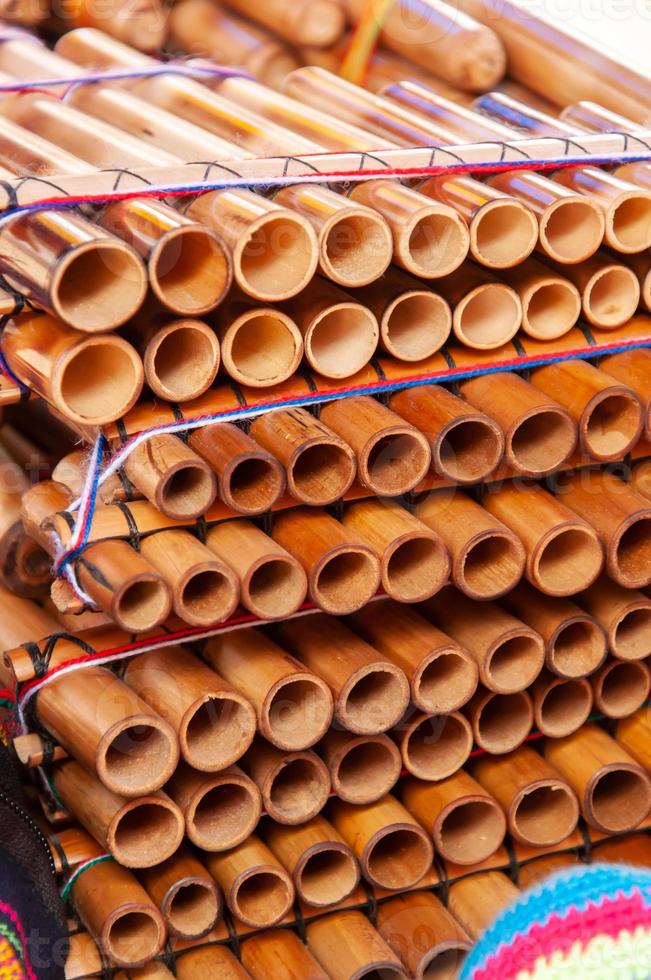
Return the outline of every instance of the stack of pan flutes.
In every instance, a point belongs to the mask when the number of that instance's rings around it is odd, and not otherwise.
[[[26,213],[0,222],[3,326],[0,347],[10,375],[0,390],[7,408],[0,430],[0,687],[18,691],[27,726],[15,739],[74,917],[67,980],[99,976],[107,963],[128,978],[452,978],[483,928],[524,886],[581,855],[650,863],[651,761],[651,350],[634,346],[591,360],[575,357],[594,344],[625,348],[651,333],[651,163],[613,167],[577,166],[546,175],[519,169],[484,179],[463,175],[353,183],[345,190],[304,182],[265,194],[237,188],[164,201],[151,197]],[[291,70],[280,93],[246,77],[137,76],[153,59],[97,30],[80,29],[61,36],[54,53],[27,35],[0,42],[0,83],[37,78],[38,92],[0,93],[0,179],[36,178],[51,192],[58,178],[103,169],[137,172],[198,160],[236,162],[248,157],[454,144],[618,130],[634,133],[638,122],[586,100],[549,112],[500,90],[469,106],[418,78],[392,83],[379,97],[315,66]],[[52,580],[52,564],[74,539],[73,505],[85,486],[89,448],[101,431],[111,455],[145,429],[290,396],[305,399],[324,391],[342,394],[319,407],[274,408],[243,423],[220,422],[142,440],[99,489],[87,543],[69,564],[73,575]],[[136,73],[128,80],[48,88],[48,81],[118,68]],[[455,384],[421,383],[447,367],[472,369]],[[358,389],[405,378],[415,381],[379,398]],[[527,354],[540,365],[524,372],[493,369]],[[80,657],[97,654],[107,661],[53,674]]]

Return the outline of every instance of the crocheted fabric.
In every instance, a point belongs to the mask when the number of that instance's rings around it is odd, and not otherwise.
[[[510,907],[502,912],[481,938],[467,958],[461,974],[461,980],[593,980],[646,980],[651,977],[651,871],[626,865],[595,864],[584,868],[560,872],[526,893]]]

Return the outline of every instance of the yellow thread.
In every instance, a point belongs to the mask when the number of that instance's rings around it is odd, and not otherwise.
[[[395,0],[368,0],[358,23],[353,32],[351,41],[346,54],[341,64],[339,73],[341,77],[352,83],[361,85],[365,77],[370,59],[375,49],[387,15]]]

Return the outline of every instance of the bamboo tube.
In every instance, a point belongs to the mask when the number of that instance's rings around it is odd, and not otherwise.
[[[236,765],[210,775],[196,771],[181,761],[166,787],[171,797],[183,813],[186,835],[192,843],[206,851],[225,851],[242,843],[255,829],[261,815],[261,799],[257,787]]]
[[[274,202],[302,215],[312,224],[319,242],[319,265],[321,273],[330,280],[348,288],[359,287],[375,281],[385,272],[392,259],[393,243],[390,229],[386,221],[377,211],[354,202],[342,195],[319,186],[298,184],[280,190],[274,196]]]
[[[536,728],[544,735],[555,738],[560,738],[571,734],[582,726],[587,720],[591,711],[593,702],[592,687],[588,678],[563,679],[544,670],[535,681],[531,691]]]
[[[320,614],[302,617],[279,625],[275,631],[284,648],[291,652],[304,666],[322,679],[331,690],[334,701],[334,719],[348,731],[358,734],[378,734],[395,726],[409,705],[410,687],[403,671],[336,619]]]
[[[575,103],[567,105],[559,114],[559,119],[578,130],[585,130],[589,132],[598,132],[607,133],[620,131],[626,133],[632,133],[642,128],[633,121],[625,116],[606,108],[597,102],[588,100],[581,100]]]
[[[533,725],[534,713],[531,698],[527,690],[510,694],[497,694],[480,688],[466,707],[466,715],[471,723],[475,745],[494,755],[500,755],[514,750],[525,741]]]
[[[62,746],[53,744],[47,739],[35,733],[14,736],[12,743],[13,749],[21,764],[30,768],[40,767],[48,758],[55,762],[68,757],[68,753]]]
[[[51,579],[50,560],[39,533],[34,540],[29,534],[29,529],[22,524],[22,502],[30,492],[29,476],[0,444],[0,576],[3,583],[15,593],[25,598],[38,598],[46,591]]]
[[[613,659],[608,662],[591,678],[594,694],[595,707],[609,718],[624,718],[634,713],[647,701],[651,688],[651,677],[647,663],[640,661],[622,661]]]
[[[393,267],[382,275],[381,290],[371,287],[358,290],[354,295],[374,313],[379,323],[381,347],[389,354],[402,361],[418,361],[430,356],[442,347],[448,338],[452,327],[451,311],[445,300],[431,289],[425,287],[423,283]]]
[[[206,54],[218,64],[242,67],[265,85],[277,88],[286,74],[300,65],[294,53],[273,34],[265,31],[256,25],[212,4],[209,0],[185,0],[170,9],[168,20],[169,37],[182,51]]]
[[[232,615],[238,605],[239,595],[239,584],[233,570],[189,533],[182,530],[161,531],[144,539],[141,544],[141,553],[150,564],[162,574],[171,589],[174,612],[182,619],[193,626],[205,626],[225,621]]]
[[[397,956],[367,918],[359,910],[335,913],[319,918],[306,926],[308,949],[326,970],[331,980],[360,980],[380,976],[385,980],[406,980],[407,974]]]
[[[458,975],[459,968],[471,944],[465,931],[435,896],[427,892],[400,895],[378,906],[377,927],[380,934],[399,957],[411,977],[417,980],[447,980]]]
[[[167,582],[144,557],[124,541],[108,540],[88,545],[81,556],[75,559],[75,573],[80,586],[97,605],[121,628],[134,633],[144,632],[161,624],[168,617],[171,607],[171,594]]]
[[[166,938],[165,925],[159,911],[132,873],[112,860],[86,868],[75,880],[71,892],[74,906],[82,921],[96,940],[102,951],[114,963],[128,967],[142,965],[160,953]]]
[[[136,868],[151,867],[171,856],[177,849],[183,836],[184,826],[181,812],[168,796],[161,791],[133,800],[127,800],[114,794],[76,762],[69,760],[60,764],[53,772],[53,785],[63,805],[122,866]]]
[[[503,271],[501,275],[519,295],[523,310],[522,328],[525,333],[538,340],[547,341],[556,339],[564,335],[576,325],[581,312],[581,297],[575,284],[564,275],[557,274],[541,263],[529,258],[526,263]],[[591,295],[592,300],[596,299],[594,289]],[[621,291],[618,296],[621,303]]]
[[[108,9],[96,7],[88,0],[81,3],[54,8],[54,25],[58,28],[57,33],[77,27],[98,27],[124,42],[144,51],[157,51],[163,46],[166,34],[167,13],[160,0],[146,0],[136,8],[124,0],[118,0]]]
[[[356,459],[350,447],[318,419],[305,409],[297,408],[260,415],[254,419],[250,427],[250,433],[254,440],[277,459],[285,467],[288,493],[300,502],[313,506],[326,506],[341,498],[351,486],[356,474]]]
[[[376,350],[379,337],[379,326],[376,318],[370,309],[354,301],[351,296],[322,278],[315,278],[308,289],[286,304],[286,308],[297,325],[303,337],[306,359],[313,369],[328,378],[346,378],[355,374],[369,362]]]
[[[325,404],[321,410],[321,420],[349,444],[357,456],[358,466],[358,479],[365,488],[378,495],[398,496],[414,488],[427,473],[432,458],[427,439],[421,432],[412,426],[405,424],[399,416],[369,396],[354,396]]]
[[[490,871],[482,874],[468,876],[451,884],[449,895],[448,906],[454,917],[461,925],[472,939],[478,940],[499,913],[517,900],[520,894],[519,890],[505,874],[499,871]]]
[[[254,388],[263,388],[278,384],[290,377],[299,367],[303,353],[303,341],[296,323],[286,313],[269,306],[262,306],[236,296],[229,298],[216,313],[217,333],[220,341],[223,366],[228,375],[236,381]]]
[[[354,612],[368,602],[376,592],[380,583],[380,562],[375,553],[354,533],[323,511],[313,508],[308,511],[298,510],[285,511],[275,516],[272,534],[274,541],[293,555],[307,572],[309,597],[320,609],[333,615],[345,615]],[[332,418],[329,414],[325,424],[332,424]]]
[[[0,649],[7,651],[14,647],[27,653],[24,647],[18,645],[33,641],[34,636],[46,636],[58,631],[59,627],[57,622],[35,603],[16,595],[0,583],[0,602],[3,614],[0,620]],[[18,680],[5,654],[0,661],[0,681],[3,687],[13,688]],[[34,677],[35,667],[32,663],[31,676]]]
[[[499,82],[506,72],[506,56],[499,35],[473,18],[438,0],[424,0],[413,9],[403,0],[390,6],[387,14],[381,13],[381,5],[377,5],[377,16],[382,27],[381,38],[386,47],[423,67],[456,88],[466,91],[486,91]],[[349,13],[357,21],[365,7],[360,0],[346,0]]]
[[[292,977],[308,977],[312,980],[328,980],[329,975],[325,973],[297,935],[288,929],[280,929],[266,931],[250,937],[242,946],[242,960],[248,971],[247,975],[257,980],[265,980],[272,975],[276,980],[288,980]]]
[[[399,778],[401,767],[401,756],[394,742],[384,734],[373,736],[351,736],[348,732],[331,729],[319,746],[319,750],[329,768],[333,790],[340,799],[353,804],[367,804],[375,802],[389,792]]]
[[[640,299],[640,284],[635,272],[626,265],[612,260],[609,256],[602,252],[598,252],[586,260],[567,266],[556,265],[557,270],[566,276],[580,292],[582,314],[589,323],[603,330],[611,330],[628,322],[637,310]]]
[[[532,371],[531,384],[569,410],[578,423],[579,445],[582,450],[597,460],[604,461],[619,459],[628,452],[639,439],[643,424],[643,414],[640,400],[631,388],[617,382],[598,368],[581,360],[572,360],[546,366]]]
[[[392,500],[386,499],[373,499],[354,503],[347,508],[342,519],[342,524],[357,534],[380,556],[381,581],[384,591],[399,602],[417,602],[430,597],[447,582],[450,570],[449,555],[441,539],[428,527],[420,522],[408,511]]]
[[[302,567],[291,554],[266,535],[250,522],[241,520],[222,522],[210,528],[206,536],[206,546],[235,571],[240,583],[240,599],[245,608],[261,619],[291,616],[303,603],[307,588],[307,579]]]
[[[228,506],[240,513],[254,516],[270,510],[285,490],[285,475],[279,461],[235,424],[222,422],[196,429],[189,434],[188,443],[189,449],[207,463],[217,477],[218,496]]]
[[[432,835],[436,850],[444,859],[463,866],[479,863],[494,853],[501,844],[506,831],[506,819],[496,800],[462,769],[446,780],[435,783],[424,783],[411,776],[403,779],[402,790],[403,802],[410,812]]]
[[[478,677],[477,663],[466,650],[413,609],[389,600],[383,600],[367,606],[352,616],[351,623],[353,629],[382,654],[401,668],[409,680],[413,706],[428,714],[446,714],[459,708],[469,700],[476,688]]]
[[[424,607],[427,615],[433,617],[437,625],[467,650],[477,662],[481,682],[495,693],[509,694],[524,690],[535,680],[543,666],[544,656],[544,645],[542,637],[523,622],[507,613],[494,603],[483,602],[481,618],[476,618],[474,602],[449,586],[429,600]]]
[[[535,751],[524,746],[509,755],[496,758],[485,756],[474,761],[473,774],[479,783],[495,798],[505,811],[510,835],[518,842],[536,847],[550,847],[558,844],[573,832],[578,822],[579,810],[575,795],[568,783]]]
[[[645,769],[651,768],[651,755],[647,738],[651,719],[651,709],[648,705],[640,708],[634,713],[629,716],[618,721],[616,728],[616,737],[619,745],[624,747]]]
[[[218,635],[207,642],[204,649],[204,656],[213,668],[247,698],[257,711],[259,732],[276,747],[289,751],[303,750],[316,743],[326,732],[331,722],[333,707],[332,696],[326,683],[270,640],[263,632],[250,628]]]
[[[622,660],[636,660],[646,658],[651,652],[651,639],[649,639],[649,629],[651,625],[651,601],[642,593],[620,586],[605,576],[601,576],[586,592],[577,597],[582,607],[601,624],[607,635],[609,647],[613,655]]]
[[[89,336],[75,330],[49,315],[33,312],[26,312],[9,320],[3,330],[2,351],[13,373],[35,392],[57,408],[65,418],[84,425],[102,425],[121,417],[135,404],[141,392],[144,378],[142,363],[134,348],[123,339],[113,334]]]
[[[467,263],[436,285],[439,291],[451,306],[453,331],[457,339],[465,346],[479,350],[491,350],[501,347],[514,337],[522,323],[522,306],[519,296],[512,288],[499,281],[482,266]]]
[[[496,599],[511,590],[521,578],[525,565],[525,551],[519,538],[507,527],[469,497],[457,491],[440,491],[429,494],[416,504],[415,515],[440,535],[451,553],[451,578],[458,589],[473,599]]]
[[[225,769],[237,761],[249,747],[255,734],[256,722],[255,714],[249,702],[218,675],[187,650],[178,646],[170,646],[160,650],[146,652],[129,660],[123,676],[126,683],[167,721],[177,733],[182,756],[189,765],[200,771],[213,772]]]
[[[595,856],[601,862],[614,862],[619,863],[624,862],[640,866],[649,867],[649,837],[646,832],[642,831],[622,838],[616,837],[600,841]]]
[[[79,931],[69,937],[67,941],[68,950],[65,961],[65,980],[88,980],[93,974],[97,974],[102,968],[101,955],[92,937],[86,931]]]
[[[221,896],[215,883],[206,869],[190,851],[184,848],[157,867],[140,871],[139,877],[149,895],[159,908],[172,936],[194,939],[203,936],[215,926],[221,913]]]
[[[587,615],[574,603],[567,599],[548,596],[540,593],[527,583],[521,583],[503,599],[503,603],[511,613],[517,616],[538,632],[545,642],[545,662],[548,669],[558,676],[570,679],[589,675],[602,665],[607,655],[608,645],[605,630],[595,619]]]
[[[295,46],[305,44],[326,47],[337,42],[343,33],[345,26],[345,13],[343,7],[331,0],[301,0],[288,12],[285,6],[278,0],[264,5],[260,4],[251,5],[242,0],[229,0],[229,6],[273,31]]]
[[[626,588],[641,588],[651,583],[651,569],[647,560],[651,543],[651,511],[648,501],[616,477],[605,471],[590,471],[588,478],[578,475],[562,479],[562,494],[564,503],[585,520],[589,520],[604,544],[606,559],[606,571],[616,583]]]
[[[128,478],[161,513],[176,520],[193,519],[204,513],[215,499],[217,488],[215,477],[209,465],[177,436],[168,433],[152,436],[134,448],[124,463],[124,470]]]
[[[406,73],[402,79],[390,82],[379,93],[384,98],[408,111],[433,123],[442,125],[453,134],[458,143],[470,144],[493,138],[497,141],[503,142],[513,138],[513,133],[510,128],[471,109],[472,97],[466,96],[467,105],[458,99],[459,94],[454,98],[439,91],[436,82],[429,84]]]
[[[223,890],[226,902],[232,914],[247,925],[255,929],[264,929],[274,925],[283,919],[293,904],[295,892],[290,876],[270,850],[258,837],[251,835],[245,841],[229,851],[218,855],[205,855],[205,861],[209,871]]]
[[[360,876],[358,864],[351,849],[331,824],[322,816],[316,816],[299,827],[288,828],[272,822],[267,823],[264,833],[266,842],[276,857],[292,876],[297,895],[310,906],[317,907],[327,906],[343,901],[357,886]]]
[[[633,463],[630,472],[630,482],[637,492],[648,499],[651,499],[651,487],[649,479],[649,472],[650,470],[648,457]]]
[[[363,876],[372,886],[390,889],[406,889],[416,884],[430,869],[433,857],[431,841],[423,828],[406,808],[393,796],[387,795],[374,803],[358,806],[336,799],[330,804],[330,818],[334,827],[354,852],[360,863]]]
[[[36,711],[40,723],[54,739],[91,772],[95,772],[104,785],[115,794],[130,797],[141,796],[159,789],[170,777],[176,766],[179,756],[178,740],[172,727],[105,667],[89,667],[53,681],[40,691],[36,700]]]
[[[521,889],[531,889],[543,882],[556,872],[572,868],[577,862],[577,857],[575,853],[566,853],[548,856],[544,858],[529,862],[518,868],[518,884]]]
[[[467,401],[494,419],[503,430],[505,439],[505,460],[515,472],[528,476],[542,476],[562,466],[569,458],[575,449],[577,437],[577,427],[568,410],[552,398],[546,396],[516,374],[508,372],[501,375],[499,387],[493,383],[490,375],[479,376],[461,383],[460,392]]]
[[[174,319],[159,315],[145,322],[137,320],[131,324],[132,334],[138,339],[136,344],[142,355],[146,383],[154,395],[169,401],[182,401],[197,397],[207,390],[215,380],[220,364],[220,352],[218,339],[213,329],[206,323],[197,319]]]
[[[20,518],[26,533],[48,553],[52,552],[54,546],[47,523],[43,526],[47,519],[57,512],[67,510],[73,501],[75,495],[79,495],[76,489],[71,493],[69,487],[56,480],[44,480],[30,486],[22,495],[20,507]],[[60,470],[60,463],[54,468]],[[14,587],[12,591],[18,591]]]
[[[608,356],[600,361],[600,369],[633,391],[641,401],[644,407],[644,427],[647,438],[651,430],[651,353],[646,348]]]
[[[400,746],[404,766],[409,773],[423,780],[436,781],[452,776],[467,761],[473,746],[473,734],[469,723],[464,716],[456,712],[445,715],[417,714],[404,724],[397,737]]]
[[[242,766],[260,789],[264,810],[272,819],[280,824],[292,826],[303,823],[315,817],[326,804],[330,791],[330,774],[325,764],[314,751],[285,752],[258,737],[242,762]]]
[[[23,519],[28,522],[31,534],[38,532],[39,526],[46,518],[61,510],[66,509],[73,500],[81,495],[88,463],[88,450],[78,449],[60,457],[53,468],[51,481],[42,481],[31,488],[34,492],[34,497],[25,502]],[[140,499],[143,495],[134,487],[126,489],[118,474],[114,474],[99,487],[97,493],[97,505],[106,504],[133,499]],[[54,497],[50,498],[50,493],[67,494],[67,504],[62,496],[58,499]],[[39,487],[48,488],[41,496],[38,492]],[[58,490],[51,485],[58,484]]]
[[[588,823],[607,834],[632,830],[644,820],[651,807],[651,789],[648,776],[625,749],[594,724],[586,724],[580,730],[562,739],[548,740],[545,747],[545,757],[568,781],[578,796],[582,813]]]
[[[202,976],[206,980],[247,980],[251,976],[226,945],[214,945],[203,945],[175,951],[175,967],[177,980],[194,980],[198,976]]]
[[[532,171],[518,169],[494,175],[488,179],[491,186],[522,201],[536,214],[539,227],[539,250],[552,259],[565,265],[584,261],[596,252],[602,242],[605,231],[605,216],[595,201]]]
[[[505,482],[499,489],[493,489],[483,498],[483,505],[487,511],[510,527],[523,543],[527,554],[525,577],[537,588],[549,596],[568,596],[588,587],[596,580],[602,568],[604,560],[602,545],[597,533],[576,508],[570,509],[570,493],[564,494],[562,502],[534,484],[523,486]]]
[[[430,442],[432,454],[432,467],[436,473],[455,483],[462,484],[481,482],[493,472],[501,460],[504,450],[504,440],[501,429],[494,420],[482,412],[474,411],[472,407],[440,385],[423,385],[399,391],[391,396],[390,407],[408,423],[417,426]]]

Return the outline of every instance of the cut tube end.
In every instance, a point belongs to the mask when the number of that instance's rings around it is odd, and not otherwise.
[[[404,673],[396,666],[387,661],[361,668],[355,672],[341,690],[337,702],[337,716],[346,729],[356,734],[378,734],[387,730],[397,723],[404,713],[409,703],[410,689]]]
[[[439,278],[452,272],[462,264],[468,252],[470,239],[467,227],[458,214],[444,205],[432,204],[421,209],[396,237],[394,246],[396,259],[403,268],[415,275],[428,279]]]
[[[227,466],[220,483],[220,494],[225,503],[240,513],[253,516],[268,512],[280,497],[285,489],[285,472],[280,463],[271,454],[262,451],[246,453],[234,458]]]
[[[260,817],[261,801],[255,786],[250,780],[235,775],[221,774],[205,784],[195,795],[186,813],[186,834],[196,846],[211,852],[218,852],[237,846],[253,832]]]
[[[242,583],[242,595],[245,606],[261,619],[286,618],[298,610],[305,598],[307,590],[307,578],[303,569],[292,556],[281,557],[273,555],[257,562],[247,580]]]
[[[403,293],[392,301],[385,310],[380,326],[383,347],[390,354],[400,360],[409,362],[421,360],[430,356],[440,349],[449,337],[452,325],[452,317],[449,305],[440,295],[427,290],[411,290]]]
[[[451,646],[438,649],[423,659],[412,677],[412,699],[417,707],[426,712],[439,715],[454,711],[466,703],[474,693],[478,683],[478,671],[475,661],[460,647]]]
[[[463,415],[450,422],[442,431],[432,450],[433,465],[441,475],[458,484],[469,484],[482,481],[495,470],[502,458],[504,447],[504,438],[501,430],[495,421],[486,416]]]
[[[112,615],[116,623],[127,631],[136,633],[144,632],[161,624],[169,615],[172,603],[169,587],[159,574],[143,572],[129,579],[121,590],[115,593],[112,603]]]
[[[433,858],[432,844],[423,828],[416,824],[404,823],[394,823],[376,832],[366,846],[362,858],[362,864],[367,878],[372,884],[392,890],[409,888],[417,883],[430,868]]]
[[[550,531],[542,540],[532,556],[531,579],[533,584],[547,595],[568,596],[588,588],[597,578],[603,565],[603,549],[596,532],[587,524],[574,525],[567,523]]]
[[[476,349],[495,349],[506,343],[514,337],[520,327],[522,319],[522,306],[518,295],[509,287],[502,284],[491,283],[476,287],[465,296],[457,305],[453,314],[453,327],[456,337],[466,346]]]
[[[298,328],[292,319],[280,311],[269,308],[259,308],[248,311],[232,323],[222,338],[222,358],[224,368],[232,378],[242,384],[258,388],[278,384],[290,377],[298,368],[303,354],[303,339]]]
[[[313,847],[299,859],[294,872],[296,889],[300,897],[308,904],[314,907],[329,906],[341,901],[349,895],[358,884],[360,876],[358,865],[353,854],[347,845],[336,841],[326,841]]]
[[[416,531],[406,533],[392,543],[382,557],[382,583],[385,593],[397,601],[409,603],[423,601],[438,592],[448,580],[450,569],[450,559],[447,549],[439,537],[433,533]]]
[[[476,214],[470,225],[470,250],[477,261],[488,267],[497,268],[509,268],[522,262],[530,255],[538,241],[538,222],[529,208],[517,200],[504,198],[491,201],[484,205]]]
[[[402,742],[402,753],[405,766],[411,774],[425,781],[438,781],[453,775],[468,760],[473,744],[472,728],[463,716],[457,713],[446,715],[419,715],[409,727]]]
[[[568,785],[561,780],[545,779],[526,787],[514,799],[509,815],[509,822],[512,832],[521,842],[537,847],[555,846],[569,836],[574,830],[578,821],[579,809],[576,797]]]
[[[545,341],[560,338],[576,325],[581,312],[581,297],[575,286],[564,278],[551,276],[547,280],[534,289],[528,299],[523,305],[523,329],[529,336]]]
[[[612,661],[594,681],[595,689],[595,704],[609,718],[623,718],[634,714],[645,702],[649,694],[651,680],[648,668],[642,661]]]
[[[208,772],[216,772],[226,768],[236,762],[250,746],[256,732],[256,717],[252,706],[236,692],[213,692],[207,694],[184,715],[179,731],[181,751],[186,762],[195,769]]]
[[[434,840],[437,850],[445,859],[461,865],[474,865],[490,857],[502,843],[506,830],[506,820],[502,811],[494,799],[486,796],[466,796],[448,805],[442,812],[433,829]]]
[[[232,270],[230,258],[221,240],[211,229],[197,224],[183,224],[163,235],[157,242],[150,256],[148,266],[151,288],[158,299],[166,308],[179,315],[186,316],[200,316],[214,309],[226,295],[232,279]]]
[[[352,484],[356,474],[356,458],[350,447],[342,441],[333,439],[315,439],[305,446],[292,458],[287,467],[287,483],[289,491],[295,498],[311,506],[326,506],[341,498]]]
[[[66,355],[56,367],[52,380],[53,402],[66,418],[83,425],[103,425],[121,418],[133,407],[141,392],[144,380],[144,373],[141,359],[133,347],[122,338],[115,335],[104,335],[81,339]]]
[[[601,244],[605,230],[605,221],[603,213],[596,203],[578,195],[574,197],[562,198],[546,210],[540,221],[539,232],[541,249],[558,263],[573,264],[583,261],[593,255]]]
[[[541,732],[548,737],[559,738],[567,736],[580,728],[588,719],[593,703],[591,684],[584,677],[571,680],[561,680],[549,686],[536,705],[536,723]]]
[[[431,451],[426,437],[414,427],[405,425],[383,428],[369,440],[362,453],[358,455],[358,472],[363,483],[378,496],[399,496],[414,488],[425,477],[431,462]]]
[[[361,736],[350,740],[331,773],[333,788],[339,797],[344,801],[355,804],[364,804],[374,802],[390,791],[400,775],[401,765],[400,753],[394,743],[385,735]]]
[[[296,825],[304,823],[318,814],[327,801],[330,788],[330,777],[324,763],[313,752],[302,752],[285,756],[282,762],[271,775],[269,783],[262,791],[267,813],[276,821],[285,825]]]
[[[289,751],[302,750],[316,743],[326,732],[332,719],[333,709],[332,695],[329,688],[321,678],[314,674],[297,672],[288,675],[273,686],[265,699],[262,709],[261,732],[271,742],[279,748]]]
[[[288,875],[284,870],[270,865],[261,865],[244,872],[237,880],[230,893],[229,902],[232,911],[243,922],[253,928],[267,928],[282,920],[290,909],[294,899],[294,888]]]
[[[172,801],[161,794],[157,796],[142,797],[125,806],[117,813],[110,826],[107,834],[110,851],[117,861],[126,867],[141,868],[151,867],[171,856],[179,847],[185,830],[183,817],[180,810]]]
[[[393,244],[389,227],[381,216],[370,208],[357,208],[350,207],[340,216],[335,215],[324,231],[321,242],[320,259],[321,270],[329,279],[347,288],[360,287],[375,281],[385,272],[391,261],[393,252]]]
[[[171,726],[161,718],[147,714],[140,716],[134,716],[111,728],[102,738],[97,750],[96,765],[98,777],[115,794],[128,797],[141,796],[159,789],[172,775],[179,758],[178,740]]]
[[[215,926],[221,911],[221,900],[216,885],[205,878],[184,878],[166,893],[163,910],[170,933],[182,938],[199,938],[207,933]]]
[[[524,571],[526,559],[524,548],[516,535],[504,529],[503,531],[493,530],[483,532],[475,536],[459,554],[453,568],[453,579],[456,586],[470,598],[479,599],[493,599],[501,597],[517,585]]]
[[[181,402],[197,397],[208,389],[216,377],[220,361],[219,343],[215,333],[209,325],[198,320],[180,320],[169,325],[158,333],[154,340],[148,345],[143,358],[147,382],[154,394],[168,401]]]
[[[105,239],[92,241],[71,250],[57,265],[50,293],[53,310],[64,322],[77,329],[91,333],[106,331],[119,327],[137,312],[145,298],[147,287],[147,275],[142,261],[130,247],[108,235]]]
[[[205,461],[197,456],[192,461],[182,460],[167,469],[165,479],[156,486],[156,504],[162,513],[175,520],[192,520],[205,513],[216,497],[217,485],[214,473]]]
[[[191,571],[184,579],[174,599],[175,612],[187,623],[194,626],[206,626],[223,622],[233,614],[239,601],[239,587],[235,575],[227,566],[220,562],[207,562],[201,565],[193,567]]]
[[[533,723],[533,709],[531,700],[526,692],[522,691],[506,695],[487,695],[476,714],[474,721],[475,740],[480,747],[492,754],[498,755],[512,751],[521,744],[529,733]]]
[[[281,214],[274,210],[270,215],[260,218],[245,240],[238,243],[233,255],[234,275],[239,286],[245,293],[261,301],[277,302],[298,294],[308,283],[316,271],[319,255],[318,244],[314,231],[308,222],[296,213],[285,211]]]
[[[115,909],[106,922],[102,930],[101,943],[103,951],[116,964],[127,967],[142,965],[153,959],[160,951],[165,940],[165,927],[162,919],[155,906],[142,903],[130,903]]]
[[[603,267],[591,277],[583,293],[583,311],[586,318],[592,325],[605,329],[613,329],[624,324],[635,314],[640,298],[640,285],[635,273],[624,265],[612,264]]]
[[[606,215],[606,241],[616,250],[623,253],[635,253],[640,252],[651,247],[651,193],[638,190],[628,192],[620,196],[611,206]]]
[[[588,454],[600,461],[612,461],[619,460],[631,450],[641,436],[644,425],[644,410],[642,404],[633,392],[625,387],[614,386],[601,392],[592,399],[584,410],[579,425],[580,436],[583,447]]]
[[[569,413],[560,407],[547,406],[533,409],[507,434],[506,447],[506,455],[513,468],[521,474],[531,476],[542,476],[557,469],[568,460],[577,445],[577,426]]]
[[[619,584],[625,588],[643,588],[651,584],[651,511],[643,510],[631,516],[625,521],[609,546],[607,552],[607,562],[609,574]]]
[[[377,320],[369,309],[357,303],[350,302],[336,304],[328,307],[314,318],[304,338],[306,359],[313,368],[325,377],[332,378],[345,378],[354,375],[369,362],[376,350],[379,338],[379,328]]]
[[[647,817],[651,806],[651,786],[648,775],[638,766],[621,762],[611,764],[598,770],[585,791],[585,804],[589,820],[607,835],[634,829]]]
[[[333,547],[312,569],[310,575],[310,593],[313,600],[324,612],[340,616],[351,614],[366,604],[376,592],[380,583],[380,564],[378,559],[370,549],[360,545],[355,547],[345,546]]]

